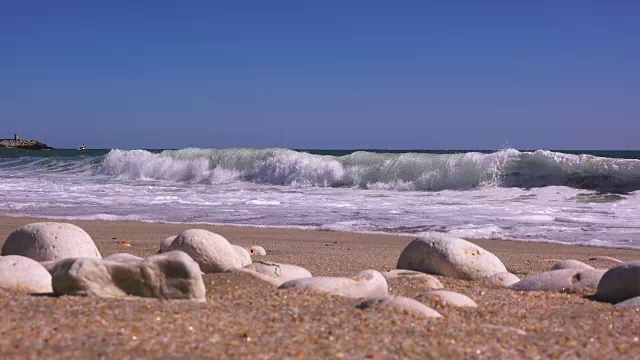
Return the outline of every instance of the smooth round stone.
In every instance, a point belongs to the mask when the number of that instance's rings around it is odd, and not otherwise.
[[[597,289],[596,298],[599,300],[613,303],[617,303],[629,299],[640,296],[640,261],[636,261],[617,265],[606,271],[599,283]]]
[[[252,263],[252,261],[251,256],[249,251],[243,247],[236,245],[232,245],[240,259],[241,259],[241,264],[243,267]]]
[[[173,235],[166,238],[161,242],[160,247],[159,253],[162,253],[170,250],[168,250],[170,246],[177,236]]]
[[[507,272],[503,272],[492,275],[488,278],[487,279],[487,280],[496,285],[504,287],[507,287],[516,283],[520,281],[519,277],[511,273]]]
[[[640,296],[638,296],[623,301],[616,304],[615,306],[618,307],[626,308],[629,307],[640,307]]]
[[[625,262],[612,257],[606,256],[592,256],[594,257],[590,257],[589,260],[608,261],[616,263],[623,263]]]
[[[206,230],[198,229],[183,230],[171,243],[168,249],[170,251],[177,250],[185,252],[196,261],[203,273],[210,273],[223,272],[233,268],[238,268],[242,267],[242,259],[237,253],[235,249],[224,237]]]
[[[171,251],[149,257],[141,261],[135,262],[117,262],[92,258],[73,258],[62,260],[53,268],[51,282],[55,293],[63,295],[77,295],[107,297],[118,297],[135,296],[162,299],[183,299],[187,300],[204,301],[206,292],[199,266],[190,256],[180,251]]]
[[[525,291],[547,291],[574,292],[585,289],[596,289],[599,282],[606,270],[592,269],[562,269],[542,273],[530,276],[508,287],[510,290]]]
[[[358,304],[356,307],[360,309],[374,309],[385,308],[392,309],[396,311],[410,313],[419,316],[430,318],[438,318],[443,316],[435,310],[420,302],[406,297],[396,296],[382,296],[370,298]]]
[[[370,297],[383,296],[388,294],[388,286],[386,280],[378,271],[372,270],[365,270],[350,278],[338,277],[319,277],[305,278],[287,281],[280,286],[279,289],[307,288],[340,296],[352,298],[365,298]]]
[[[67,258],[81,257],[96,258],[101,258],[101,255],[90,236],[81,228],[72,224],[67,223],[47,222],[41,222],[37,223],[32,223],[21,227],[9,235],[4,244],[1,251],[2,256],[11,255],[18,255],[30,258],[38,262],[61,260]]]
[[[449,236],[439,235],[430,235],[432,236],[415,238],[403,251],[398,260],[396,268],[412,270],[455,278],[469,280],[487,278],[494,274],[507,271],[504,265],[495,255],[476,245],[465,240]]]
[[[444,290],[435,290],[420,294],[415,298],[420,299],[426,298],[434,300],[445,305],[456,307],[460,307],[477,308],[477,304],[473,300],[467,296],[456,292]]]
[[[26,257],[14,255],[0,257],[0,288],[31,293],[49,293],[53,292],[51,281],[51,276],[47,270],[40,264],[34,260]]]
[[[312,274],[307,270],[301,267],[295,265],[267,262],[261,261],[257,261],[243,267],[229,270],[229,271],[247,273],[264,281],[266,281],[276,286],[279,286],[285,282],[292,280],[312,277]]]
[[[593,269],[593,267],[587,264],[577,260],[573,260],[569,259],[570,260],[564,260],[560,261],[553,265],[554,266],[550,269],[553,271],[554,270],[569,269]]]
[[[395,279],[418,279],[422,282],[424,287],[434,289],[440,289],[444,287],[439,280],[433,276],[428,274],[416,271],[410,270],[397,269],[393,269],[393,270],[382,272],[381,273],[385,278],[388,281]]]
[[[249,251],[252,256],[266,256],[266,251],[263,247],[255,245],[249,248]]]

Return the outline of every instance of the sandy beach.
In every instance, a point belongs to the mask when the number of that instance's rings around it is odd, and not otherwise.
[[[245,274],[220,273],[204,275],[208,295],[205,303],[140,299],[108,299],[62,296],[34,296],[1,290],[0,354],[4,358],[278,358],[528,358],[632,358],[640,356],[640,309],[621,309],[585,298],[591,293],[572,294],[536,292],[526,293],[503,289],[484,281],[464,281],[437,276],[445,288],[465,294],[478,303],[478,309],[459,309],[423,301],[440,312],[445,318],[427,319],[388,310],[358,310],[354,306],[358,301],[305,290],[281,290]],[[269,228],[97,221],[68,221],[81,227],[91,235],[103,256],[124,252],[144,257],[155,254],[164,238],[190,228],[202,228],[221,234],[234,244],[243,246],[260,245],[268,251],[263,260],[300,265],[315,275],[351,275],[365,269],[388,270],[395,268],[398,257],[411,238],[389,235]],[[521,277],[549,270],[558,259],[577,259],[598,268],[610,268],[614,262],[588,259],[594,256],[610,256],[624,261],[640,259],[640,251],[634,250],[492,240],[471,240],[499,257],[510,271]],[[394,279],[389,282],[390,294],[412,297],[425,290],[420,279]],[[16,227],[43,219],[0,217],[0,238],[2,242]],[[119,245],[123,241],[130,243],[131,247]]]
[[[346,1],[50,2],[2,2],[0,31],[0,107],[0,359],[24,359],[640,359],[640,69],[640,1],[555,2],[475,1],[350,2]]]

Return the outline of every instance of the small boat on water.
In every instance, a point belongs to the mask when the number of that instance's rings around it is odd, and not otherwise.
[[[82,151],[86,150],[86,145],[83,144],[81,145],[77,148],[78,151]]]

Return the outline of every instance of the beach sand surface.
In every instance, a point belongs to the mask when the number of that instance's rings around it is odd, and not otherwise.
[[[204,275],[208,301],[202,303],[145,299],[111,299],[64,296],[34,296],[0,289],[0,358],[231,358],[235,359],[336,358],[352,359],[415,358],[640,358],[640,308],[621,309],[588,299],[589,293],[517,292],[497,287],[485,281],[465,281],[437,276],[446,289],[462,293],[477,301],[477,309],[455,308],[421,298],[445,317],[437,319],[427,319],[391,310],[359,310],[354,307],[360,301],[304,290],[281,290],[245,274],[224,273]],[[299,265],[311,271],[314,276],[348,276],[365,269],[393,270],[400,253],[412,238],[400,236],[292,229],[221,226],[194,224],[159,224],[119,221],[78,221],[48,220],[70,222],[84,228],[92,237],[103,256],[123,252],[145,257],[157,253],[161,241],[186,229],[201,228],[221,234],[234,244],[244,246],[259,245],[267,249],[267,256],[254,259]],[[640,260],[640,251],[543,243],[490,240],[471,240],[499,257],[510,271],[521,277],[549,270],[557,260],[576,259],[598,268],[608,268],[616,264],[605,260],[588,260],[595,256],[608,256],[625,261]],[[428,290],[421,279],[389,280],[390,294],[411,297]],[[0,242],[21,225],[46,219],[0,217]],[[118,242],[128,242],[131,246],[121,246]]]

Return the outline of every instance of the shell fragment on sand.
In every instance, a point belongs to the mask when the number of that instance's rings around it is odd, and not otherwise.
[[[263,247],[255,245],[249,248],[249,251],[252,256],[266,256],[266,251]]]
[[[442,283],[435,277],[431,275],[424,273],[411,270],[395,269],[390,271],[380,272],[385,278],[388,281],[395,279],[413,279],[421,281],[421,286],[432,289],[439,289],[443,288]]]
[[[520,278],[514,274],[507,272],[500,272],[502,273],[497,273],[487,278],[488,281],[496,285],[504,287],[507,287],[516,283],[520,281]]]
[[[30,258],[38,262],[62,260],[66,258],[81,257],[101,258],[101,255],[90,236],[81,228],[72,224],[67,223],[49,222],[40,222],[38,223],[32,223],[21,227],[9,235],[4,244],[1,253],[3,256],[10,255],[18,255]]]
[[[594,269],[593,267],[580,261],[576,260],[569,259],[567,260],[563,260],[558,262],[552,266],[551,270],[572,269]]]
[[[636,261],[617,265],[606,271],[599,283],[597,288],[596,299],[603,301],[616,303],[639,296],[640,296],[640,261]]]
[[[200,301],[205,301],[205,289],[200,270],[196,262],[185,253],[178,251],[174,251],[152,256],[139,262],[117,262],[92,258],[74,258],[62,260],[56,264],[52,271],[52,282],[54,293],[62,295],[80,295],[106,297],[117,297],[134,296],[164,299],[186,299]]]
[[[448,306],[458,307],[477,308],[477,304],[472,299],[465,295],[456,292],[444,290],[434,290],[417,295],[415,299],[431,299],[445,306],[450,305]]]
[[[268,282],[276,286],[279,286],[285,282],[292,280],[312,277],[312,274],[307,270],[301,267],[295,265],[257,261],[241,268],[235,268],[228,271],[247,273],[260,279]]]
[[[562,269],[542,273],[530,276],[508,287],[509,289],[519,291],[547,291],[570,292],[574,292],[585,289],[596,289],[599,282],[606,270],[592,269]]]
[[[443,316],[435,310],[420,302],[410,298],[398,296],[382,296],[370,298],[356,305],[357,308],[362,309],[372,309],[387,308],[402,312],[410,313],[416,315],[428,318],[439,318]]]
[[[624,263],[624,262],[618,259],[608,256],[594,256],[587,259],[590,260],[594,261],[597,260],[604,261],[608,261],[616,263]]]
[[[47,270],[39,263],[29,258],[16,255],[0,256],[0,288],[4,289],[20,291],[31,293],[49,293],[53,292],[51,282],[51,276]]]
[[[388,286],[384,277],[378,271],[372,270],[365,270],[350,278],[342,277],[314,277],[291,280],[284,283],[278,288],[282,289],[307,288],[340,296],[352,298],[363,298],[380,296],[384,296],[388,294]]]
[[[430,236],[416,238],[407,245],[399,257],[396,268],[414,270],[426,273],[467,280],[482,279],[507,270],[501,261],[495,255],[472,243],[462,239],[441,235],[430,235]]]

